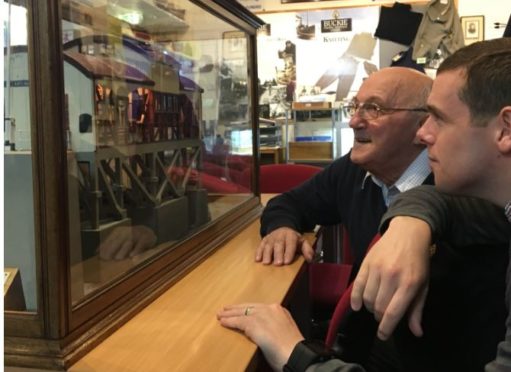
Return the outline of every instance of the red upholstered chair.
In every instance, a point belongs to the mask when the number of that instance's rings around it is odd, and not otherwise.
[[[342,237],[340,257],[336,258],[341,262],[325,262],[318,264],[311,264],[309,270],[310,294],[310,299],[317,310],[330,313],[336,306],[341,296],[348,287],[353,261],[353,257],[350,245],[349,235],[347,229],[342,225],[338,226],[332,226],[333,229],[340,228],[342,231]],[[338,247],[328,247],[323,243],[323,250],[330,249],[336,250]],[[317,237],[319,239],[325,230],[323,228],[318,231]]]
[[[243,186],[234,182],[226,181],[219,177],[213,176],[207,173],[202,172],[200,175],[201,184],[208,192],[217,193],[227,194],[246,193],[250,193],[251,191],[250,189]]]
[[[330,322],[325,340],[325,344],[331,347],[334,343],[341,323],[345,318],[351,309],[350,305],[351,295],[353,283],[351,283],[343,293],[338,302],[335,309]],[[369,251],[376,242],[380,239],[381,235],[377,234],[373,239],[369,245],[367,251]]]
[[[260,168],[260,189],[262,193],[281,193],[289,190],[294,187],[299,185],[319,172],[323,169],[319,167],[301,164],[271,164],[269,165],[262,165]]]
[[[326,312],[330,315],[348,286],[352,269],[352,264],[341,264],[335,263],[324,262],[320,263],[313,263],[309,265],[309,296],[314,310]]]
[[[347,232],[343,230],[342,260],[343,264],[333,263],[315,263],[309,265],[309,292],[310,300],[314,308],[326,309],[329,314],[333,310],[348,286],[351,272],[351,265],[352,261],[351,252],[349,245],[349,240]],[[277,164],[273,165],[264,165],[260,167],[260,187],[262,193],[281,193],[287,191],[303,182],[322,170],[322,168],[308,165],[294,164]]]
[[[330,346],[333,344],[340,324],[350,309],[350,299],[352,286],[349,282],[351,271],[351,265],[353,260],[350,247],[348,232],[343,228],[342,257],[342,264],[332,263],[309,264],[309,289],[310,299],[313,305],[335,309],[330,322],[325,343]],[[319,172],[322,168],[307,165],[291,164],[276,164],[274,165],[264,165],[260,167],[260,187],[262,193],[282,193],[302,183]],[[377,234],[370,244],[368,250],[376,243],[381,235]]]

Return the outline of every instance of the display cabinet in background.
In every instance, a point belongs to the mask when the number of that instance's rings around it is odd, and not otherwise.
[[[36,1],[22,0],[2,3],[2,12],[8,16],[4,54],[5,202],[5,268],[4,293],[9,295],[5,305],[5,361],[7,365],[60,369],[68,367],[200,262],[217,247],[258,216],[260,206],[258,180],[257,84],[255,34],[262,22],[233,0],[162,0],[86,0]],[[242,123],[241,131],[234,131],[237,123]]]
[[[339,108],[335,108],[332,102],[292,102],[292,109],[286,113],[285,133],[286,147],[286,158],[288,162],[321,163],[329,163],[337,157],[337,139],[336,122],[341,121],[341,113]]]

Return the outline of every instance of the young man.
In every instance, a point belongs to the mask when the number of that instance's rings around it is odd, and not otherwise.
[[[463,49],[446,60],[439,69],[427,104],[431,115],[417,134],[428,147],[430,163],[434,172],[437,188],[441,191],[484,198],[501,207],[511,224],[511,39],[505,38],[477,43]],[[481,221],[488,217],[497,227],[501,222],[493,219],[477,200],[451,197],[432,190],[419,188],[402,195],[388,213],[386,220],[397,215],[405,215],[392,220],[387,231],[366,258],[356,279],[352,295],[352,307],[359,310],[363,303],[380,320],[379,335],[382,339],[387,338],[406,311],[410,311],[409,322],[410,329],[417,335],[422,335],[421,320],[425,294],[428,288],[429,245],[441,234],[456,242],[475,241],[483,236],[492,234],[491,229],[481,230]],[[486,366],[487,371],[511,371],[511,319],[508,315],[506,338],[499,346],[496,360]],[[508,283],[506,293],[506,302],[509,308],[511,301],[510,267],[508,267]],[[490,252],[480,251],[477,256],[482,260]]]

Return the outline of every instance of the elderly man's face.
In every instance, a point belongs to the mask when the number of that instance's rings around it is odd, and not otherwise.
[[[389,113],[385,113],[374,119],[366,118],[358,112],[350,119],[350,126],[354,131],[354,143],[350,160],[379,177],[383,174],[396,172],[397,170],[402,171],[403,164],[408,166],[411,154],[416,155],[417,149],[416,133],[419,127],[419,117],[417,113],[402,111],[396,111]],[[382,107],[411,108],[409,102],[409,95],[417,92],[406,91],[406,83],[398,84],[400,71],[388,72],[381,71],[371,75],[362,85],[355,98],[358,102],[375,103]]]
[[[483,183],[487,181],[493,168],[492,161],[499,156],[493,144],[495,133],[492,129],[492,121],[488,122],[488,127],[471,126],[471,116],[467,105],[460,100],[458,93],[465,81],[465,75],[459,70],[442,72],[437,76],[428,100],[430,115],[428,119],[418,132],[418,136],[428,147],[430,164],[435,176],[435,182],[438,188],[444,191],[462,193],[470,195],[479,195],[478,190],[484,190]]]

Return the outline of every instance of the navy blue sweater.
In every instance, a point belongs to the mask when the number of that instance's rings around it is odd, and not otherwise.
[[[342,223],[348,231],[355,267],[359,266],[365,254],[368,245],[378,230],[380,220],[387,209],[383,199],[381,188],[369,179],[363,182],[367,172],[350,160],[350,155],[348,154],[336,160],[326,168],[315,176],[298,187],[274,198],[269,201],[261,217],[261,235],[263,236],[280,227],[290,227],[300,232],[309,231],[316,225],[328,226]],[[431,174],[424,183],[431,184],[433,178]]]

